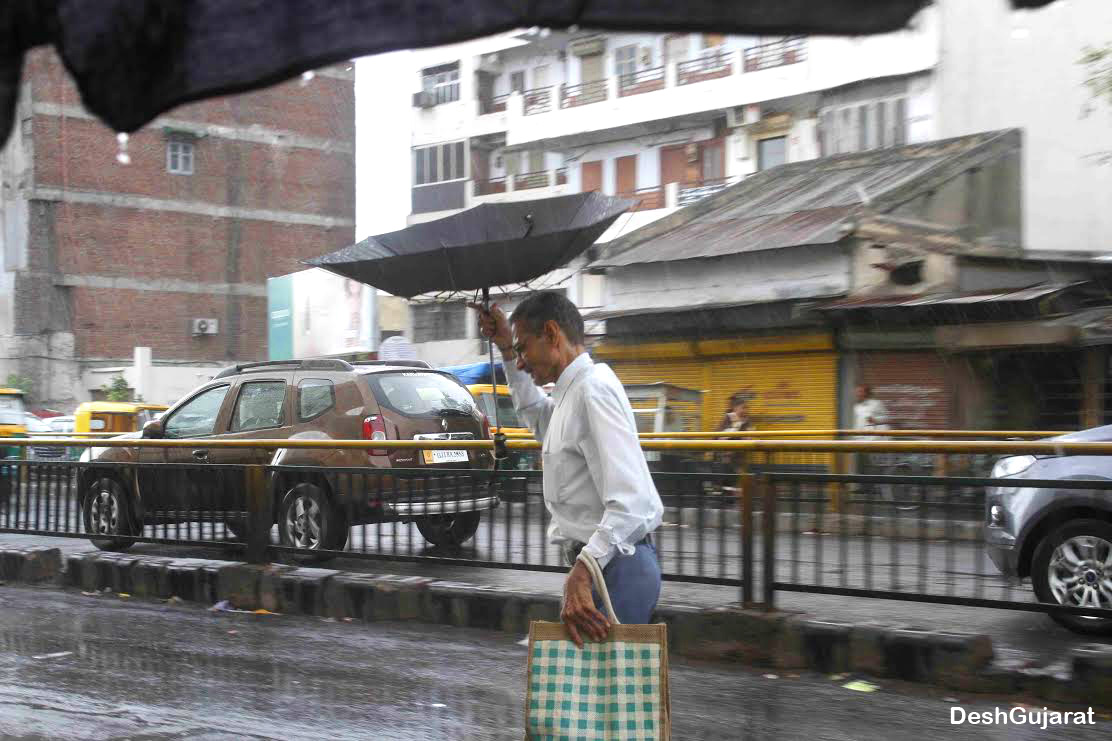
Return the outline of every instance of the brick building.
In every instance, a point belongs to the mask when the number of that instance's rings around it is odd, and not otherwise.
[[[131,363],[135,346],[149,346],[155,360],[154,375],[167,378],[147,400],[164,401],[194,384],[208,367],[266,358],[266,279],[304,268],[298,261],[354,242],[354,70],[347,63],[260,91],[186,105],[165,114],[128,139],[124,164],[117,136],[82,108],[78,94],[53,51],[37,50],[27,58],[16,127],[0,156],[0,216],[3,271],[0,275],[0,382],[12,372],[32,379],[37,401],[66,409],[94,394],[105,369]]]

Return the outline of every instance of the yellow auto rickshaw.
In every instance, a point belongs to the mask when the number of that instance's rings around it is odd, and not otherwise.
[[[80,404],[74,414],[74,436],[80,436],[84,433],[110,433],[121,434],[141,430],[147,422],[154,419],[167,409],[166,405],[126,402],[93,401]]]
[[[0,388],[0,438],[8,438],[27,437],[25,415],[24,392],[15,388]],[[2,446],[0,450],[0,458],[23,458],[23,448],[12,446]]]

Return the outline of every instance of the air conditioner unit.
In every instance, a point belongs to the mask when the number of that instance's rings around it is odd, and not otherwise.
[[[213,335],[218,334],[219,328],[218,320],[214,318],[195,318],[190,320],[191,332],[193,336],[206,335]]]
[[[691,163],[698,161],[699,157],[699,147],[697,143],[690,142],[685,145],[685,154],[688,162]]]
[[[413,94],[413,106],[420,108],[430,108],[435,106],[435,99],[432,93],[425,91],[421,91]]]

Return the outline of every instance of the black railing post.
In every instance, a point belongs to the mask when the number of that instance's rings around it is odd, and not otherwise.
[[[271,493],[267,483],[267,466],[249,465],[244,468],[247,514],[246,552],[245,557],[248,563],[262,564],[269,563],[270,534],[273,523],[273,508],[271,504]]]
[[[753,505],[754,489],[757,485],[753,474],[745,474],[741,477],[741,512],[742,596],[742,603],[745,608],[751,607],[753,603],[753,516],[754,512]],[[764,478],[760,478],[763,484]]]
[[[775,544],[777,525],[777,500],[775,486],[767,475],[762,475],[759,479],[763,497],[763,581],[762,585],[763,593],[762,608],[768,611],[775,610],[775,561],[776,553]]]

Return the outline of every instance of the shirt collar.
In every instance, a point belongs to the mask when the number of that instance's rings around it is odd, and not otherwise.
[[[587,352],[583,352],[574,359],[563,371],[557,380],[552,396],[555,403],[559,404],[572,384],[580,374],[588,368],[595,364]]]

